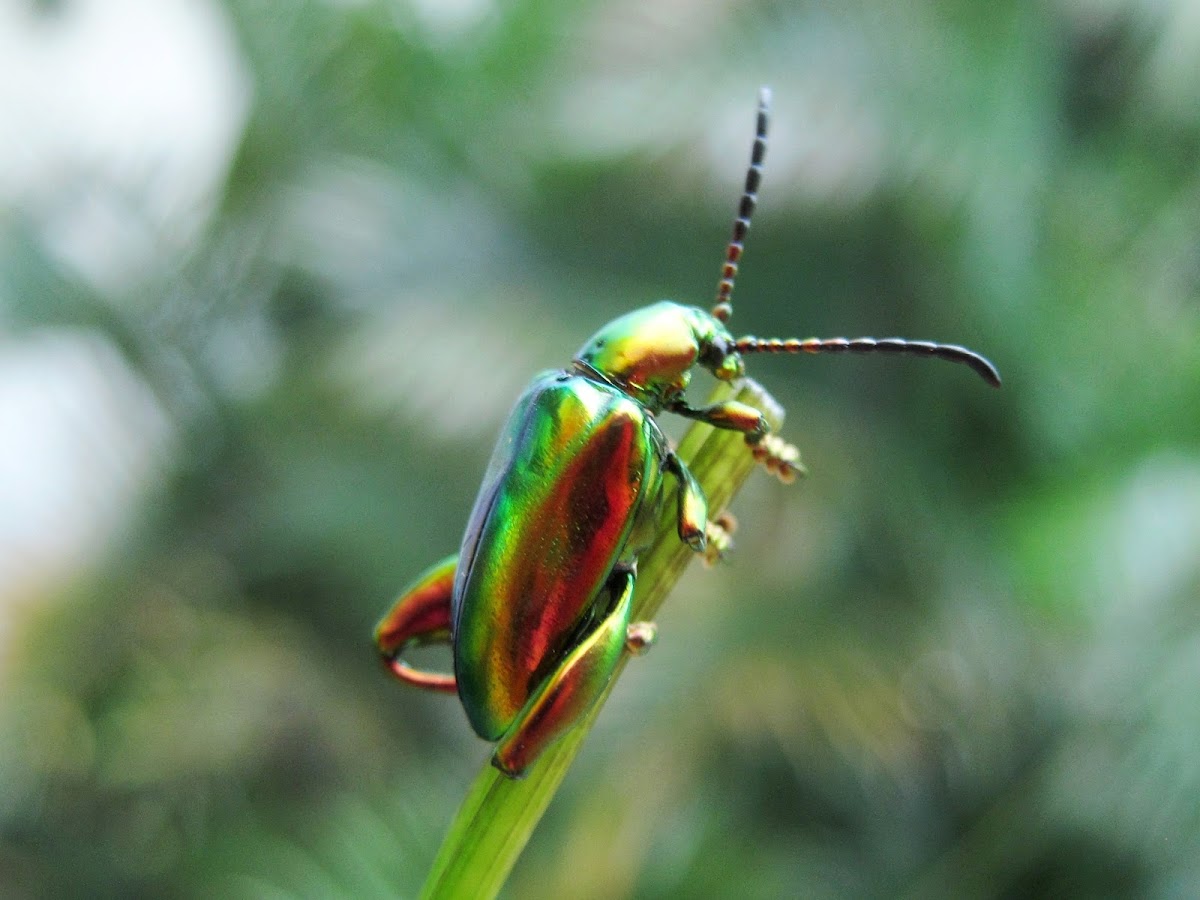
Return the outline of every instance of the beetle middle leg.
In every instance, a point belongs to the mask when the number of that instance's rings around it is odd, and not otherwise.
[[[707,499],[694,476],[673,450],[664,459],[664,469],[673,473],[679,482],[678,505],[678,530],[680,538],[695,551],[702,554],[706,565],[712,566],[723,557],[732,546],[732,535],[738,525],[731,513],[724,512],[714,518],[708,518]],[[771,463],[763,463],[782,479],[783,471],[771,467]],[[789,455],[788,459],[798,459],[798,450],[794,458]],[[779,441],[783,447],[792,446]]]
[[[703,555],[703,562],[705,566],[711,568],[724,559],[733,546],[733,535],[737,528],[737,521],[731,512],[725,511],[709,521],[706,526],[707,546]]]
[[[707,544],[708,508],[706,496],[692,473],[674,451],[669,451],[664,460],[663,467],[675,476],[679,483],[677,506],[677,528],[680,539],[697,553],[704,553]]]
[[[636,653],[644,652],[655,640],[654,624],[630,621],[636,573],[633,568],[621,567],[614,570],[602,591],[612,598],[608,613],[593,630],[576,645],[556,669],[550,672],[497,745],[492,763],[509,776],[520,777],[529,764],[591,709],[600,698],[616,670],[622,654],[626,650]]]
[[[403,652],[412,644],[448,643],[450,637],[451,599],[458,556],[454,554],[434,565],[415,580],[400,596],[376,627],[375,639],[385,665],[398,679],[427,689],[452,693],[457,690],[454,675],[426,671],[414,668],[402,659]]]

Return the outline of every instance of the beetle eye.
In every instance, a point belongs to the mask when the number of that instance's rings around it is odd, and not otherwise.
[[[729,342],[720,336],[716,336],[702,348],[698,361],[704,366],[711,369],[721,366],[730,351]]]

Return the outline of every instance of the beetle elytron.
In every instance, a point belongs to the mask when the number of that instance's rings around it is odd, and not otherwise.
[[[759,352],[879,352],[929,355],[968,365],[995,387],[1001,380],[988,360],[962,347],[896,339],[735,339],[727,329],[733,286],[760,183],[768,123],[769,91],[762,89],[750,163],[712,312],[664,301],[630,313],[606,325],[581,347],[569,369],[540,373],[518,401],[496,445],[457,554],[434,565],[405,590],[376,628],[375,639],[387,667],[398,679],[429,689],[458,693],[472,727],[481,738],[497,743],[492,764],[515,778],[597,702],[624,651],[641,652],[655,640],[654,625],[630,620],[638,557],[651,542],[658,512],[672,485],[679,538],[699,554],[728,542],[718,523],[709,522],[706,496],[661,431],[656,418],[663,410],[743,433],[754,454],[786,477],[797,451],[770,434],[760,411],[734,400],[694,409],[683,398],[694,367],[701,366],[725,382],[744,375],[743,354]],[[454,675],[422,671],[405,662],[402,653],[412,644],[448,641],[453,647]]]

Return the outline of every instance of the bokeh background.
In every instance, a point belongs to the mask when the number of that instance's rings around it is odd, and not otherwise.
[[[709,305],[748,152],[758,84],[774,86],[775,117],[761,202],[736,295],[735,331],[781,336],[894,334],[968,344],[991,356],[1006,378],[1002,392],[943,362],[867,358],[755,358],[751,370],[782,400],[812,476],[790,489],[758,475],[736,501],[740,542],[728,566],[690,573],[661,615],[661,645],[631,667],[507,887],[511,897],[1197,897],[1200,883],[1200,7],[1189,0],[686,2],[680,0],[4,0],[0,23],[0,897],[391,897],[415,893],[468,782],[487,756],[453,699],[407,690],[382,675],[369,641],[372,625],[404,582],[457,545],[496,430],[531,374],[563,363],[594,329],[621,312],[664,296]]]

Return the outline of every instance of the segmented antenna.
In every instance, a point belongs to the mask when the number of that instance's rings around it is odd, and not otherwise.
[[[757,201],[757,193],[761,181],[770,109],[771,92],[767,86],[760,87],[756,124],[756,132],[744,188],[733,227],[732,237],[727,247],[725,260],[718,286],[715,305],[712,310],[713,317],[723,322],[728,320],[732,312],[730,301],[739,264],[744,248],[744,242]]]
[[[852,339],[839,338],[825,339],[764,339],[748,336],[736,340],[736,349],[742,353],[865,353],[908,354],[934,357],[967,365],[994,387],[1001,387],[1000,375],[992,363],[982,356],[962,346],[941,344],[925,341],[912,341],[900,338],[875,339],[867,337]]]

